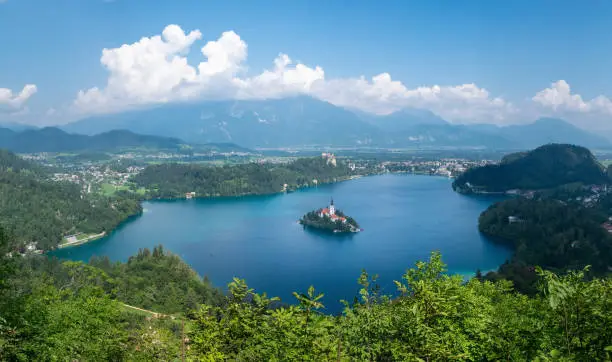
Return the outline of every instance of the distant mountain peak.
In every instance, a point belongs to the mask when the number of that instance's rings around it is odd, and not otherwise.
[[[539,118],[533,122],[533,124],[548,125],[567,125],[575,127],[574,125],[562,119],[549,117],[541,117],[543,118]]]
[[[128,130],[112,130],[92,136],[73,134],[68,133],[56,127],[47,127],[40,129],[31,129],[20,132],[16,132],[0,128],[0,148],[5,148],[15,152],[22,152],[26,153],[43,152],[88,151],[110,151],[127,147],[149,147],[167,149],[174,149],[179,147],[182,142],[178,139],[166,137],[141,135]]]
[[[570,143],[593,147],[610,147],[609,142],[601,136],[591,134],[565,121],[553,118],[541,118],[529,124],[500,127],[493,125],[458,125],[450,124],[430,110],[414,108],[406,108],[387,115],[378,115],[344,108],[304,95],[280,99],[211,101],[167,105],[119,114],[93,117],[62,127],[67,131],[90,135],[114,129],[127,129],[135,133],[179,138],[191,143],[232,142],[248,147],[264,147],[271,148],[313,146],[351,146],[406,147],[422,146],[431,147],[481,147],[495,149],[529,149],[545,143]]]

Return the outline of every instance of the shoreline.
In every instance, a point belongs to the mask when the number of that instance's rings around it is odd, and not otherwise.
[[[350,234],[354,234],[364,231],[361,228],[352,226],[351,231],[343,231],[339,229],[332,229],[326,228],[314,223],[301,219],[296,222],[305,228],[307,228],[331,234],[339,234],[343,235]]]
[[[85,244],[86,243],[100,239],[107,235],[105,230],[102,233],[96,234],[91,235],[83,239],[65,243],[62,243],[58,245],[57,249],[61,249]]]
[[[340,193],[335,189],[342,189],[346,195],[358,195],[344,189],[348,189],[352,190],[356,187],[355,190],[370,189],[370,184],[379,185],[385,185],[391,182],[398,185],[402,185],[406,183],[409,185],[435,185],[435,188],[444,191],[439,194],[443,196],[452,193],[446,178],[435,175],[415,175],[408,173],[384,173],[386,174],[375,175],[380,177],[368,179],[365,178],[355,183],[339,185],[335,185],[331,184],[324,187],[314,188],[305,188],[291,198],[285,198],[281,196],[269,195],[262,198],[264,203],[272,201],[266,201],[267,198],[273,199],[274,205],[281,205],[284,209],[287,203],[298,205],[295,210],[301,209],[302,204],[294,199],[303,199],[307,201],[311,195],[321,196],[322,198],[329,193]],[[143,208],[151,210],[156,216],[153,223],[147,222],[145,226],[141,224],[140,218],[135,218],[130,223],[139,224],[142,226],[136,226],[135,231],[128,233],[121,237],[116,239],[109,232],[109,237],[103,240],[79,247],[68,249],[59,250],[57,256],[61,258],[66,258],[70,260],[78,260],[82,259],[86,262],[89,255],[107,255],[112,256],[112,260],[123,261],[127,260],[129,253],[122,252],[123,246],[117,241],[137,238],[138,242],[138,247],[152,247],[156,244],[141,235],[156,235],[155,233],[145,234],[143,231],[160,224],[160,221],[169,222],[173,222],[171,218],[167,219],[162,217],[164,215],[161,210],[166,210],[166,202],[152,200],[142,204]],[[316,228],[308,227],[304,230],[296,226],[300,225],[297,215],[292,211],[287,212],[283,211],[284,215],[282,224],[290,223],[291,231],[287,231],[288,235],[299,235],[300,239],[308,240],[316,248],[323,247],[327,250],[352,248],[361,249],[357,243],[363,243],[380,237],[375,235],[372,226],[363,225],[368,233],[364,234],[358,233],[339,233],[327,232]],[[244,198],[232,201],[230,198],[221,198],[194,203],[189,203],[190,200],[180,199],[176,200],[176,204],[181,205],[178,209],[173,206],[167,210],[175,210],[167,215],[177,215],[177,211],[185,211],[187,215],[190,209],[201,203],[203,208],[213,209],[217,209],[217,201],[223,208],[227,202],[230,208],[227,210],[235,210],[235,206],[230,205],[233,203],[240,204],[252,204],[253,201],[258,205],[258,200],[250,201],[250,199]],[[463,279],[468,279],[474,276],[478,266],[485,273],[490,270],[496,270],[505,261],[503,260],[493,264],[486,260],[482,264],[462,263],[448,271],[448,275],[460,274]],[[189,259],[189,252],[176,254],[186,259],[188,264],[195,270],[199,270],[200,275],[206,275],[219,286],[225,285],[231,279],[224,279],[215,276],[213,280],[212,272],[203,269],[204,267],[196,257],[194,260]],[[168,243],[169,251],[175,240],[168,239],[157,241],[164,244]],[[385,273],[385,280],[391,281],[395,273]],[[240,240],[241,243],[245,242],[241,236],[237,235],[231,239]],[[410,262],[402,264],[400,261],[399,266],[406,265],[407,268],[412,265]],[[274,239],[268,233],[261,234],[267,238]],[[468,217],[471,223],[478,216],[474,213],[474,218]],[[210,257],[219,258],[220,256],[215,252],[213,257],[212,251]],[[198,211],[195,211],[194,220],[198,220]],[[247,277],[251,274],[241,274],[242,277]],[[192,239],[199,241],[203,239],[196,237]],[[189,231],[185,234],[194,234],[194,231]],[[472,238],[470,235],[470,240],[475,240],[479,243],[478,239]],[[160,209],[156,208],[155,204],[159,204]],[[123,233],[120,226],[118,233]],[[492,255],[497,255],[494,248]],[[273,294],[281,296],[281,292]],[[182,216],[175,220],[181,221]],[[359,268],[363,268],[360,263],[354,263],[359,264]],[[331,304],[340,304],[335,301]],[[366,186],[353,186],[354,184]],[[287,230],[284,225],[282,230]],[[361,222],[367,222],[364,218]],[[240,222],[238,219],[233,222]],[[257,210],[255,206],[252,210]],[[130,225],[129,229],[135,225]],[[189,236],[190,241],[193,237]],[[329,242],[333,245],[328,246]],[[177,242],[176,245],[182,245]],[[354,294],[348,294],[349,297]],[[360,216],[356,214],[353,216]]]
[[[72,247],[79,246],[102,238],[111,234],[127,221],[136,216],[140,216],[144,211],[129,216],[120,222],[108,232],[104,232],[91,236],[86,239],[73,242],[59,244],[54,250]],[[331,182],[323,183],[316,186],[309,186],[299,187],[294,191],[300,191],[314,187],[334,184],[372,176],[378,176],[386,174],[406,174],[418,176],[425,176],[444,177],[439,175],[435,175],[421,174],[409,172],[389,172],[385,173],[376,173],[361,175],[353,175]],[[272,196],[286,194],[289,192],[280,190],[276,192],[259,194],[253,193],[249,193],[237,195],[201,196],[194,197],[193,200],[200,200],[218,198],[235,198],[257,196]],[[166,197],[150,198],[144,197],[139,200],[141,208],[143,202],[160,201],[186,201],[186,197]],[[344,234],[355,234],[359,232],[351,232],[349,233],[341,233]]]
[[[49,251],[72,247],[79,246],[102,238],[113,233],[116,230],[123,224],[135,216],[140,216],[144,211],[142,208],[142,202],[161,201],[182,201],[189,200],[184,197],[166,197],[150,198],[144,197],[139,200],[141,211],[138,213],[130,215],[120,222],[108,232],[104,231],[98,234],[92,235],[84,239],[59,244],[53,249],[47,251]],[[283,191],[272,192],[274,193],[263,193],[259,194],[255,193],[248,193],[237,195],[222,195],[200,196],[193,197],[193,199],[201,199],[226,198],[236,198],[254,196],[272,196],[276,195],[287,194],[287,190]],[[354,175],[331,182],[322,183],[321,185],[328,185],[360,178],[368,176],[372,176],[377,174],[370,175]],[[311,188],[316,186],[303,186],[295,189],[295,191]],[[64,236],[61,240],[65,240]]]
[[[235,198],[255,196],[270,196],[290,193],[311,188],[315,188],[319,186],[329,185],[353,180],[365,177],[381,175],[381,173],[374,173],[376,174],[360,175],[355,175],[339,178],[335,181],[321,183],[317,185],[313,185],[301,186],[291,190],[282,190],[265,193],[245,193],[234,195],[210,195],[198,196],[198,194],[192,198],[188,199],[183,196],[159,197],[143,197],[140,201],[141,203],[147,201],[167,201],[190,200],[221,198]]]

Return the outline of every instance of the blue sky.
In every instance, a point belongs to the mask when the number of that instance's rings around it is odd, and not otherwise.
[[[0,42],[3,46],[0,62],[0,87],[13,91],[10,97],[5,94],[2,117],[27,122],[64,122],[100,112],[119,112],[140,102],[145,105],[217,94],[233,97],[268,98],[304,93],[347,107],[355,107],[349,100],[357,97],[369,112],[385,113],[406,107],[428,108],[450,120],[463,123],[478,122],[511,123],[543,115],[561,116],[577,121],[586,117],[586,128],[596,128],[612,116],[612,86],[609,69],[612,58],[612,2],[606,1],[344,1],[309,1],[115,0],[6,0],[0,3]],[[245,45],[248,54],[214,74],[214,80],[198,78],[199,87],[174,95],[165,90],[144,96],[131,87],[108,88],[105,84],[114,71],[101,64],[102,48],[112,49],[160,34],[169,24],[176,24],[186,33],[198,29],[201,34],[190,48],[168,56],[182,55],[194,67],[206,60],[199,51],[207,42],[218,40],[224,31],[233,31]],[[325,84],[316,76],[288,80],[282,71],[273,82],[254,81],[265,69],[272,70],[279,53],[287,54],[293,62],[286,69],[302,64],[310,69],[320,66],[324,71]],[[387,82],[376,85],[347,82],[362,76],[370,83],[373,76],[386,73],[403,87]],[[74,103],[80,90],[86,91],[97,86],[101,94],[90,94],[87,104],[75,111]],[[35,84],[37,92],[25,100],[16,98],[26,84]],[[470,109],[461,109],[474,98],[478,98]],[[551,90],[534,101],[533,96],[547,89]],[[120,104],[112,104],[115,98],[128,99]],[[333,94],[351,88],[341,97]],[[115,82],[126,81],[119,73]],[[181,88],[187,78],[180,76]],[[53,116],[44,116],[52,107]],[[90,100],[94,95],[105,100]],[[460,87],[474,83],[475,88]],[[597,96],[600,101],[588,103]],[[143,83],[134,87],[150,87]]]

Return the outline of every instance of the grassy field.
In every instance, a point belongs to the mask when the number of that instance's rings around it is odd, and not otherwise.
[[[107,183],[103,183],[102,185],[101,183],[101,189],[102,193],[106,196],[112,196],[116,191],[116,187],[113,185]]]
[[[125,191],[131,191],[130,186],[128,185],[116,186],[108,183],[105,183],[101,184],[101,191],[103,195],[108,196],[112,196],[118,191],[124,190]],[[147,192],[145,188],[138,188],[135,192],[139,195],[143,195]]]
[[[96,240],[104,236],[106,233],[99,233],[101,234],[93,233],[74,233],[74,239],[65,237],[62,240],[59,246],[59,248],[69,246],[79,245],[86,242]]]
[[[81,241],[82,240],[86,239],[95,234],[91,234],[81,233],[76,236],[77,240]]]

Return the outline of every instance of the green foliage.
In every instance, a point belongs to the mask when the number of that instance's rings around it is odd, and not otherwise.
[[[49,249],[57,246],[65,234],[79,232],[92,233],[109,232],[128,217],[142,211],[138,200],[115,197],[106,197],[83,195],[79,186],[72,184],[47,181],[44,170],[25,161],[9,152],[0,151],[0,225],[10,231],[17,245],[35,241],[40,249]]]
[[[106,259],[97,260],[96,266],[75,262],[62,262],[42,256],[20,257],[7,257],[2,246],[7,243],[0,228],[0,346],[0,360],[44,361],[49,360],[129,360],[142,361],[178,359],[181,342],[182,327],[180,319],[153,313],[142,313],[126,307],[122,303],[138,303],[143,294],[152,296],[158,311],[176,312],[180,315],[201,304],[215,302],[211,295],[220,300],[220,292],[212,288],[209,283],[198,278],[195,273],[175,256],[165,253],[160,246],[152,252],[143,251],[127,263],[110,264]],[[178,290],[175,294],[163,295],[173,290]]]
[[[343,315],[334,317],[314,312],[322,306],[321,297],[312,287],[304,294],[294,293],[300,305],[275,309],[263,308],[253,302],[257,294],[240,279],[230,283],[230,292],[225,308],[205,306],[194,315],[194,327],[190,334],[192,358],[208,360],[292,360],[315,361],[327,360],[352,361],[499,360],[601,360],[606,358],[612,324],[610,309],[612,285],[606,280],[585,281],[578,272],[562,278],[546,272],[543,282],[544,294],[532,297],[513,293],[509,282],[482,282],[475,279],[465,283],[460,276],[449,276],[439,254],[434,252],[429,262],[420,262],[396,283],[401,296],[393,300],[379,294],[375,276],[371,277],[364,271],[358,280],[361,286],[360,297],[353,305],[346,304]],[[564,287],[552,283],[559,279]],[[574,316],[563,310],[572,308]]]
[[[120,360],[124,358],[126,351],[127,336],[117,303],[109,298],[101,288],[82,279],[70,287],[58,288],[54,286],[54,279],[45,273],[41,273],[30,268],[29,260],[12,257],[8,261],[17,265],[13,272],[3,276],[4,285],[0,289],[0,360],[21,360],[25,361],[36,360]]]
[[[497,165],[490,165],[470,169],[458,177],[453,183],[453,189],[464,192],[476,192],[480,191],[493,192],[502,192],[512,189],[524,189],[531,190],[552,188],[562,185],[577,182],[588,184],[604,184],[610,181],[602,167],[588,149],[579,146],[559,144],[549,144],[528,152],[508,155]],[[471,188],[466,184],[470,183]]]
[[[112,279],[112,283],[103,287],[106,291],[124,303],[142,308],[170,314],[187,312],[192,309],[197,309],[200,304],[216,304],[220,302],[222,295],[220,291],[212,286],[208,280],[200,277],[183,261],[179,257],[168,252],[161,245],[154,248],[152,252],[147,249],[140,250],[136,256],[130,257],[127,263],[112,263],[106,258],[93,258],[90,262],[91,266],[104,271]]]
[[[577,360],[600,360],[605,355],[603,351],[610,352],[612,343],[612,330],[608,327],[603,329],[602,326],[610,326],[612,322],[612,284],[609,279],[596,279],[588,283],[583,282],[587,268],[580,272],[573,271],[562,277],[537,267],[538,274],[543,278],[543,289],[545,298],[551,311],[546,320],[548,327],[556,332],[552,337],[550,342],[557,346],[557,352]]]
[[[173,163],[148,166],[145,170],[136,176],[134,180],[138,186],[146,188],[148,197],[174,198],[185,197],[186,192],[196,192],[197,197],[254,195],[267,194],[281,192],[287,183],[287,190],[293,190],[300,187],[312,185],[314,179],[319,184],[332,182],[346,178],[352,174],[349,168],[340,161],[335,167],[320,158],[302,158],[285,165],[262,164],[254,163],[216,167],[205,166],[194,164],[177,164]]]
[[[98,360],[160,361],[179,360],[184,352],[188,360],[209,361],[475,361],[504,360],[533,361],[588,361],[609,360],[612,352],[612,285],[610,279],[585,279],[588,269],[563,275],[537,269],[541,292],[532,297],[514,292],[509,281],[492,282],[475,279],[465,282],[462,277],[448,275],[439,253],[433,253],[428,262],[419,262],[396,282],[397,294],[393,298],[381,294],[376,275],[371,276],[364,269],[358,279],[361,289],[353,304],[346,303],[342,315],[334,316],[322,314],[324,295],[311,287],[304,293],[295,293],[296,305],[278,307],[278,299],[257,293],[241,279],[235,278],[228,286],[229,293],[215,304],[201,304],[197,310],[176,318],[149,313],[134,313],[120,304],[133,294],[145,293],[153,297],[153,304],[162,308],[175,308],[176,304],[166,304],[164,284],[171,284],[186,295],[193,288],[194,272],[185,273],[175,257],[158,247],[152,251],[144,250],[124,264],[112,264],[106,259],[96,259],[90,266],[79,262],[60,262],[44,257],[11,258],[4,252],[7,239],[0,229],[0,359],[9,361]],[[190,309],[188,303],[179,302],[183,314]]]
[[[608,271],[608,266],[612,264],[612,237],[600,224],[607,219],[598,208],[588,208],[571,205],[555,200],[531,200],[519,198],[507,200],[494,204],[481,214],[479,221],[479,230],[499,242],[510,245],[515,251],[513,259],[499,268],[498,275],[492,274],[487,277],[494,279],[501,277],[514,281],[518,290],[532,294],[537,292],[535,271],[533,267],[537,265],[560,272],[570,269],[581,269],[588,265],[592,265],[591,274],[602,275]],[[508,217],[516,217],[515,222],[510,222]]]

